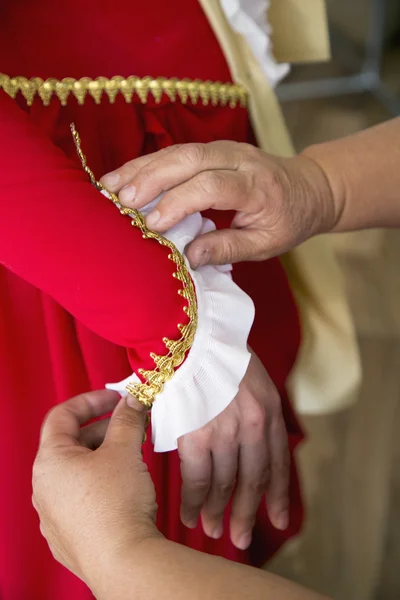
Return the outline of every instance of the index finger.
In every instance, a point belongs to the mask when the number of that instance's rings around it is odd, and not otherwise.
[[[152,154],[152,160],[147,161],[137,170],[126,188],[118,194],[123,205],[138,208],[142,208],[151,202],[162,193],[188,181],[203,171],[228,170],[237,170],[241,163],[241,144],[236,142],[218,141],[205,144],[184,144],[165,152]]]
[[[120,397],[118,393],[108,390],[102,390],[79,395],[55,407],[48,413],[42,426],[39,447],[41,448],[50,446],[53,448],[64,446],[79,445],[80,427],[92,419],[106,414],[114,409]]]

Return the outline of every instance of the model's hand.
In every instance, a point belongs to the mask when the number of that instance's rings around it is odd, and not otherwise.
[[[180,438],[178,443],[183,481],[181,516],[183,523],[190,527],[195,527],[200,511],[204,530],[209,537],[218,538],[222,535],[222,521],[225,508],[234,491],[230,529],[232,542],[240,549],[245,549],[249,546],[258,508],[263,495],[267,491],[269,517],[276,528],[285,529],[288,524],[289,459],[287,433],[282,415],[281,402],[278,392],[257,356],[253,352],[251,360],[237,396],[221,414],[203,428]]]
[[[103,567],[108,571],[109,565],[117,556],[148,538],[159,535],[154,524],[156,509],[155,491],[141,453],[144,430],[144,416],[137,402],[138,411],[129,407],[124,399],[118,403],[119,395],[109,390],[80,395],[52,409],[46,419],[42,429],[39,449],[33,468],[33,503],[39,515],[41,530],[55,558],[65,566],[90,585]],[[81,427],[91,419],[108,413],[114,409],[111,420],[103,420]]]
[[[148,215],[147,222],[149,227],[158,231],[165,231],[190,214],[208,209],[236,211],[231,229],[208,233],[196,239],[187,249],[187,255],[194,268],[206,264],[224,264],[248,260],[263,260],[286,251],[315,234],[331,230],[339,217],[340,208],[336,207],[331,188],[322,168],[312,159],[302,154],[294,158],[278,158],[267,154],[251,145],[233,142],[223,141],[206,144],[189,144],[173,147],[130,161],[117,170],[105,176],[102,181],[109,190],[118,193],[122,204],[139,209],[153,200],[161,193],[165,194],[153,212]]]

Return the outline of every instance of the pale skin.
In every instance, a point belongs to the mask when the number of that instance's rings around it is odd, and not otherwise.
[[[201,429],[186,435],[178,440],[178,450],[181,461],[182,485],[181,519],[189,527],[195,527],[200,511],[204,530],[210,537],[219,538],[222,534],[222,524],[223,514],[237,480],[236,489],[233,498],[230,528],[231,538],[237,547],[244,549],[251,544],[251,534],[259,504],[264,493],[267,492],[267,506],[270,518],[277,527],[284,529],[288,521],[288,492],[290,467],[286,428],[283,418],[280,397],[272,381],[257,356],[253,352],[247,372],[239,388],[239,394],[221,414]]]
[[[391,227],[400,225],[400,118],[349,137],[311,147],[295,158],[282,158],[270,155],[250,145],[226,141],[176,146],[132,160],[101,179],[104,185],[118,195],[124,205],[140,209],[164,192],[163,197],[154,211],[147,216],[147,226],[162,233],[188,215],[205,209],[236,210],[231,229],[204,234],[193,241],[185,251],[193,268],[206,264],[223,264],[249,260],[264,260],[287,251],[314,235],[372,227]],[[213,538],[221,535],[222,515],[232,488],[234,471],[237,471],[240,485],[234,499],[234,510],[230,526],[232,542],[241,549],[249,546],[257,505],[264,490],[268,492],[269,517],[276,527],[284,529],[287,524],[288,488],[289,475],[286,436],[277,395],[262,365],[253,357],[252,377],[246,375],[238,395],[227,410],[205,428],[182,438],[179,443],[183,475],[182,522],[192,527],[201,509],[204,531]],[[262,417],[263,441],[258,438],[241,463],[237,461],[244,439],[251,439],[251,423],[257,422],[257,414]],[[212,434],[218,429],[224,431],[222,439]]]
[[[266,572],[201,553],[168,541],[155,528],[156,503],[154,487],[146,467],[142,460],[141,449],[144,431],[144,415],[141,407],[134,398],[120,400],[118,394],[104,390],[81,395],[53,408],[48,415],[42,428],[39,448],[33,469],[33,503],[40,517],[40,527],[55,558],[88,585],[98,600],[126,600],[136,598],[175,600],[198,599],[238,600],[261,598],[279,600],[324,600],[321,596]],[[90,419],[106,414],[114,410],[112,418],[84,426]]]

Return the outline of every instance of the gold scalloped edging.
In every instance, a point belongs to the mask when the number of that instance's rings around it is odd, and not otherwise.
[[[116,76],[110,79],[103,77],[92,79],[88,77],[77,79],[67,77],[60,80],[53,78],[43,79],[38,77],[28,78],[21,76],[13,77],[0,73],[0,88],[14,99],[20,91],[29,107],[38,94],[44,105],[48,106],[54,94],[64,107],[67,103],[70,94],[76,98],[79,104],[83,104],[87,96],[91,96],[98,105],[101,101],[103,94],[107,95],[110,103],[114,103],[117,95],[121,93],[127,103],[131,103],[135,94],[144,105],[150,95],[158,104],[165,93],[173,103],[178,98],[185,105],[189,99],[194,105],[200,101],[205,106],[210,103],[214,106],[220,104],[235,108],[238,104],[244,108],[247,104],[247,92],[242,85],[237,84],[197,80],[170,78],[156,78],[131,76],[127,78]]]
[[[184,360],[187,352],[192,346],[198,323],[197,306],[197,300],[193,282],[183,256],[172,242],[147,228],[142,214],[138,210],[126,208],[120,204],[117,196],[106,189],[101,183],[97,181],[93,173],[87,164],[86,158],[82,151],[80,137],[72,123],[71,129],[76,149],[84,170],[89,177],[91,182],[98,190],[106,193],[119,210],[121,214],[130,216],[132,225],[141,230],[144,239],[153,239],[163,246],[169,248],[171,252],[167,257],[176,264],[176,271],[172,275],[182,282],[182,287],[178,292],[189,303],[183,309],[189,320],[186,325],[177,324],[182,337],[175,341],[164,337],[163,341],[168,351],[166,355],[162,356],[151,353],[150,355],[157,367],[153,370],[139,369],[139,373],[143,378],[145,382],[128,384],[126,388],[129,394],[135,397],[147,408],[151,408],[156,396],[162,391],[165,383],[173,377],[175,370]]]

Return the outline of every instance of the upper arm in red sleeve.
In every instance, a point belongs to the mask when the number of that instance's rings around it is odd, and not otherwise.
[[[110,341],[127,347],[133,367],[155,368],[148,353],[166,354],[162,338],[178,339],[180,335],[176,325],[187,320],[183,310],[186,301],[177,293],[182,284],[173,277],[175,266],[168,258],[169,251],[153,240],[144,240],[140,231],[132,226],[128,217],[121,216],[116,208],[89,183],[84,172],[64,155],[4,93],[0,91],[0,128],[2,175],[0,194],[0,262],[27,281],[49,294],[86,326]]]

